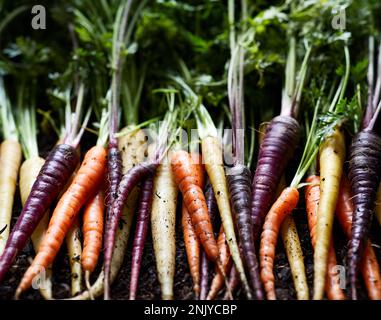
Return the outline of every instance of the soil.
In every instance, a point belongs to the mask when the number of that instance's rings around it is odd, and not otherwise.
[[[156,274],[156,268],[151,237],[150,234],[146,242],[139,282],[139,286],[136,299],[160,299],[160,292],[158,280]],[[177,217],[177,233],[176,268],[174,290],[175,299],[184,300],[191,300],[195,298],[192,289],[192,282],[187,263],[179,217]],[[291,272],[282,243],[279,241],[275,263],[276,291],[278,299],[287,300],[296,298]],[[34,253],[31,242],[19,255],[10,270],[7,277],[0,286],[0,300],[12,299],[16,288]],[[70,268],[64,244],[53,266],[54,282],[54,295],[56,299],[68,298],[70,294]],[[313,254],[305,212],[301,203],[300,208],[293,213],[296,222],[301,243],[305,258],[306,271],[310,289],[312,289],[313,273]],[[113,299],[128,299],[131,250],[133,235],[133,225],[128,248],[123,265],[113,285],[111,294]],[[345,266],[345,259],[347,252],[347,241],[339,226],[335,222],[334,229],[334,240],[338,258],[338,263]],[[381,263],[381,231],[379,226],[374,223],[372,234],[372,240],[376,254]],[[43,299],[37,290],[30,290],[23,295],[23,299]],[[20,211],[20,201],[18,193],[15,200],[14,212],[12,224],[14,224]],[[359,283],[359,299],[367,299],[366,291],[362,283]],[[234,297],[238,299],[245,299],[240,289]],[[45,148],[42,152],[46,154],[49,148]],[[218,298],[222,298],[224,293],[222,292]],[[95,275],[99,272],[99,267]]]

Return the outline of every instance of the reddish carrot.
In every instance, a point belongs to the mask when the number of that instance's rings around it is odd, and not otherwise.
[[[308,221],[312,243],[312,244],[315,249],[316,241],[316,233],[317,217],[317,213],[320,197],[320,177],[316,175],[311,175],[305,181],[310,184],[306,186],[305,193],[306,208],[307,212]],[[327,269],[328,267],[328,272],[326,280],[325,288],[328,299],[333,300],[345,300],[345,296],[343,291],[340,286],[340,279],[338,275],[334,270],[337,265],[336,255],[334,249],[332,239],[331,241],[329,251]]]
[[[266,293],[267,299],[272,300],[276,300],[275,289],[275,278],[273,272],[275,250],[280,227],[285,217],[289,215],[295,208],[299,199],[299,191],[294,187],[286,187],[280,196],[273,205],[266,217],[261,238],[259,256],[260,254],[261,277]]]
[[[83,216],[83,237],[84,245],[81,262],[82,266],[85,271],[85,280],[87,288],[91,294],[89,279],[90,274],[93,272],[97,264],[102,245],[104,222],[104,214],[105,200],[103,186],[101,186],[93,197],[88,202],[86,205]]]
[[[218,256],[218,249],[216,241],[214,237],[213,229],[208,212],[204,195],[201,186],[203,181],[199,181],[199,176],[197,172],[197,164],[194,164],[190,154],[183,150],[180,150],[173,153],[171,160],[172,168],[176,183],[183,195],[183,200],[189,212],[196,233],[209,259],[215,261]]]
[[[366,246],[363,259],[362,260],[360,268],[368,293],[370,299],[375,300],[381,300],[381,274],[379,265],[370,241],[368,239]],[[344,174],[341,181],[340,189],[336,211],[336,215],[342,227],[344,232],[349,239],[351,238],[354,207],[349,181]]]
[[[185,247],[187,255],[188,263],[193,283],[193,289],[195,293],[196,297],[198,297],[200,293],[200,244],[198,240],[197,235],[194,229],[189,212],[184,202],[183,201],[182,208],[182,227],[184,238]]]
[[[59,201],[53,213],[46,235],[40,245],[39,250],[32,264],[27,270],[16,291],[16,297],[19,297],[21,293],[30,287],[34,278],[39,274],[41,268],[45,268],[52,263],[64,239],[66,234],[75,218],[78,214],[81,208],[99,185],[103,178],[106,164],[106,152],[103,146],[95,146],[87,152],[80,168],[71,185]]]

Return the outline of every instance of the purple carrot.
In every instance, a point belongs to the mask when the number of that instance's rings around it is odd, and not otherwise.
[[[271,206],[278,185],[281,177],[289,161],[293,155],[299,140],[300,131],[300,127],[297,121],[293,117],[280,115],[276,117],[272,120],[267,128],[263,141],[260,147],[257,165],[254,178],[252,182],[252,191],[251,214],[253,225],[253,229],[254,239],[257,240],[260,234],[264,219]]]
[[[237,164],[231,169],[227,178],[231,202],[232,204],[232,210],[235,216],[239,234],[239,238],[242,249],[243,256],[250,275],[252,288],[253,288],[256,299],[260,300],[264,299],[262,288],[259,275],[259,266],[256,254],[252,230],[251,209],[250,205],[251,195],[251,172],[246,166]]]
[[[136,228],[132,251],[131,275],[130,278],[130,300],[135,300],[137,289],[142,257],[146,238],[148,230],[151,207],[152,203],[153,193],[153,177],[148,177],[143,183],[141,189],[139,205]]]
[[[238,289],[240,282],[239,274],[238,274],[237,270],[234,265],[233,265],[230,271],[229,276],[229,280],[228,282],[230,287],[231,293],[232,294],[234,294]],[[223,300],[230,300],[230,297],[229,292],[226,292],[223,298]]]
[[[142,180],[153,175],[158,165],[157,163],[142,162],[129,170],[122,178],[118,188],[117,197],[113,203],[107,223],[107,227],[105,232],[104,251],[104,269],[105,273],[104,282],[104,299],[108,300],[110,296],[110,292],[109,283],[111,262],[115,240],[115,237],[124,204],[134,187]]]
[[[200,248],[201,252],[201,266],[200,271],[201,275],[200,286],[200,293],[199,300],[205,300],[209,290],[208,284],[209,280],[209,269],[210,265],[205,252],[202,248]],[[214,227],[215,221],[215,217],[217,213],[218,208],[213,189],[211,185],[209,179],[205,186],[205,198],[211,223]]]
[[[381,137],[375,133],[370,131],[362,131],[354,137],[350,150],[349,165],[349,176],[353,195],[354,211],[351,240],[349,245],[348,260],[352,299],[357,299],[357,291],[356,289],[357,277],[362,255],[364,251],[364,245],[367,241],[373,215],[377,190],[381,176]]]
[[[49,207],[61,191],[74,171],[79,161],[79,157],[77,152],[73,146],[66,144],[59,144],[50,153],[39,173],[17,221],[10,235],[3,253],[0,259],[0,281],[2,281],[18,253],[25,247],[26,243],[37,226],[39,222]]]
[[[108,153],[108,158],[107,162],[108,170],[107,174],[108,176],[108,188],[107,192],[106,197],[107,210],[106,219],[108,219],[112,204],[116,198],[119,184],[122,176],[122,163],[121,154],[116,145],[109,144]]]
[[[262,143],[260,146],[256,169],[252,184],[251,218],[252,216],[254,240],[258,239],[263,225],[264,219],[273,202],[278,184],[291,158],[292,158],[300,137],[300,126],[295,118],[298,113],[307,72],[309,59],[311,55],[311,47],[307,47],[304,57],[299,70],[298,77],[296,77],[295,67],[296,65],[296,39],[292,34],[289,40],[289,51],[286,65],[285,84],[282,97],[282,101],[281,114],[271,120],[268,126]]]
[[[378,48],[377,75],[377,83],[375,83],[374,64],[374,38],[370,36],[369,43],[368,94],[368,102],[364,117],[362,124],[362,129],[354,138],[350,147],[349,160],[349,175],[353,197],[354,209],[352,228],[352,236],[349,244],[348,259],[348,270],[351,288],[351,295],[353,300],[357,300],[357,290],[356,288],[358,271],[361,263],[365,245],[368,238],[374,211],[376,195],[381,177],[381,137],[374,131],[381,109],[380,95],[381,85],[381,43]]]

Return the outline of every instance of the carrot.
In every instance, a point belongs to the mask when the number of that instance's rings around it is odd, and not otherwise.
[[[123,210],[121,217],[121,223],[116,233],[114,253],[112,258],[110,272],[110,283],[114,282],[123,263],[124,258],[127,247],[134,213],[138,197],[138,188],[135,188],[130,195]],[[86,300],[95,298],[103,295],[104,291],[104,278],[105,274],[103,269],[98,276],[96,280],[92,285],[90,289],[85,291],[79,295],[67,300]]]
[[[376,198],[375,211],[375,215],[380,225],[381,225],[381,184],[380,182],[378,189],[377,195]]]
[[[345,157],[345,140],[344,133],[342,128],[336,128],[334,132],[328,137],[324,141],[320,148],[320,198],[317,215],[316,234],[316,245],[314,253],[314,299],[319,300],[323,298],[326,281],[327,266],[330,248],[332,229],[340,183]]]
[[[71,185],[59,201],[53,213],[46,235],[41,244],[38,252],[32,264],[27,270],[16,291],[16,297],[19,297],[21,293],[30,287],[35,276],[37,276],[41,269],[46,267],[52,263],[63,241],[66,234],[70,228],[81,207],[85,204],[89,197],[93,194],[100,183],[105,170],[106,158],[106,152],[103,146],[94,146],[87,152],[80,168]]]
[[[163,300],[173,300],[173,286],[175,267],[175,255],[176,251],[175,230],[175,221],[177,198],[178,190],[170,164],[161,164],[158,168],[154,180],[154,184],[151,220],[153,244],[156,261],[158,276],[161,288],[161,295]]]
[[[252,294],[245,274],[242,260],[240,254],[235,233],[233,219],[230,204],[227,182],[223,165],[223,156],[220,142],[217,137],[217,130],[210,115],[204,105],[199,102],[199,98],[184,80],[177,76],[171,78],[176,82],[176,85],[180,86],[186,96],[192,104],[197,124],[198,133],[201,139],[201,146],[203,161],[207,173],[214,191],[222,222],[227,239],[229,239],[228,243],[232,258],[239,272],[247,298],[252,299]]]
[[[188,263],[193,283],[193,288],[196,297],[199,297],[200,293],[200,242],[199,242],[191,220],[191,217],[185,204],[183,202],[182,207],[182,227],[184,238],[185,248],[186,250]]]
[[[309,291],[306,276],[303,253],[302,250],[294,219],[292,216],[287,216],[281,226],[281,235],[283,243],[290,266],[294,284],[296,291],[297,299],[302,300],[309,300]],[[281,193],[286,187],[286,180],[284,175],[282,175],[276,191],[276,196],[279,197]],[[261,142],[261,137],[262,131],[264,133],[265,127],[268,124],[262,124],[260,127],[260,144]]]
[[[288,260],[290,264],[291,270],[298,300],[309,300],[309,292],[306,275],[304,263],[303,254],[295,222],[292,216],[287,216],[284,220],[281,226],[281,235],[284,247],[286,248],[286,252]]]
[[[16,256],[24,247],[27,241],[54,200],[55,200],[75,169],[79,160],[76,149],[84,130],[83,128],[79,130],[80,123],[80,116],[74,117],[73,115],[78,115],[81,113],[83,97],[85,88],[82,83],[78,90],[78,98],[74,114],[69,110],[65,113],[69,116],[66,122],[70,124],[66,129],[66,137],[63,143],[58,145],[51,151],[39,173],[14,227],[10,235],[3,253],[0,258],[0,281],[2,280],[9,269]],[[88,112],[81,126],[85,127],[91,114]],[[70,101],[67,101],[67,108],[70,108]]]
[[[208,260],[205,252],[201,250],[200,263],[200,287],[199,300],[205,300],[208,292],[208,290],[209,284],[208,286],[209,278],[209,262]]]
[[[82,283],[82,269],[81,265],[82,247],[80,237],[80,230],[78,218],[76,218],[73,223],[66,235],[66,243],[68,250],[68,254],[70,263],[71,273],[71,295],[74,296],[78,294],[82,291],[81,287]]]
[[[312,244],[315,249],[316,241],[316,233],[317,217],[317,213],[320,197],[320,177],[316,175],[310,175],[305,181],[310,184],[306,186],[305,193],[306,208],[307,212],[308,221],[312,243]],[[327,278],[325,284],[325,289],[328,299],[333,300],[345,300],[345,296],[343,291],[340,286],[340,279],[337,273],[334,272],[337,265],[337,261],[336,256],[333,245],[333,241],[331,239],[330,246],[328,256],[328,261],[327,270],[328,268]]]
[[[368,239],[366,246],[360,268],[368,293],[370,299],[375,300],[381,300],[381,275],[380,270],[375,253],[369,240]],[[352,196],[349,182],[346,176],[344,174],[340,186],[340,191],[336,210],[336,214],[346,236],[350,239],[352,232],[352,223],[354,208]]]
[[[289,187],[285,188],[272,206],[266,217],[261,237],[259,256],[260,254],[261,278],[265,288],[267,299],[276,300],[275,287],[275,278],[273,273],[273,269],[275,256],[275,252],[279,230],[284,219],[289,216],[296,206],[299,199],[299,193],[298,189],[303,178],[309,168],[315,159],[319,149],[320,141],[321,141],[316,132],[317,124],[317,117],[321,99],[319,98],[314,108],[314,112],[310,127],[308,129],[308,133],[304,151],[297,170]],[[305,275],[292,274],[294,278],[299,277],[305,277]]]
[[[189,266],[193,282],[193,287],[196,297],[198,298],[200,294],[200,240],[195,229],[190,212],[189,211],[183,199],[182,208],[182,228],[183,230],[185,247]],[[172,155],[172,168],[175,166],[178,171],[178,174],[184,176],[179,178],[184,180],[189,178],[184,173],[180,173],[181,168],[186,170],[188,168],[192,177],[190,182],[198,183],[192,187],[196,187],[203,188],[204,182],[204,174],[200,154],[192,153],[189,160],[188,154],[184,151],[181,155],[179,150],[175,155]],[[208,207],[205,198],[205,205],[207,210],[206,214],[208,215],[210,225],[212,228]],[[180,163],[182,157],[187,162]],[[174,175],[176,181],[176,171],[173,169]],[[191,192],[190,187],[185,193]],[[213,227],[212,229],[212,236],[214,240]]]
[[[272,204],[279,181],[294,153],[300,137],[300,127],[298,122],[295,118],[299,108],[302,90],[304,85],[311,51],[310,46],[306,51],[298,74],[299,78],[298,85],[295,85],[296,79],[296,74],[295,70],[296,62],[296,39],[292,34],[289,40],[289,50],[286,65],[286,73],[285,86],[283,90],[282,101],[281,114],[272,119],[268,126],[264,137],[263,142],[260,146],[255,174],[252,183],[252,192],[251,213],[253,224],[253,231],[255,241],[259,237],[265,217]]]
[[[127,247],[130,230],[139,192],[139,187],[134,187],[123,206],[120,219],[121,223],[118,224],[115,236],[114,252],[110,264],[110,275],[109,282],[113,283],[122,265],[124,257]],[[123,168],[123,174],[125,174],[134,166],[138,165],[143,159],[147,147],[142,130],[136,130],[118,139],[119,150],[121,151]],[[102,270],[98,277],[89,290],[84,292],[78,296],[73,298],[73,300],[85,300],[97,297],[104,293],[105,272]]]
[[[14,196],[16,188],[19,169],[22,158],[22,150],[19,141],[19,134],[12,111],[12,107],[6,92],[4,82],[2,77],[0,77],[0,120],[2,124],[3,138],[5,139],[0,146],[0,219],[0,255],[2,254],[6,245],[9,236]]]
[[[219,235],[218,240],[219,259],[221,263],[223,269],[226,274],[229,269],[231,265],[231,258],[229,250],[229,246],[227,245],[226,236],[224,231],[223,226],[221,226]],[[205,300],[214,300],[217,295],[222,288],[224,284],[224,275],[221,273],[220,268],[216,267],[216,273],[212,281],[209,292]]]
[[[16,188],[18,173],[21,162],[22,153],[21,152],[21,147],[18,141],[7,139],[1,144],[0,169],[1,167],[0,176],[0,228],[2,231],[0,235],[0,254],[3,253],[10,231],[10,225],[13,203],[14,196]]]
[[[232,258],[240,275],[241,280],[247,296],[250,300],[252,297],[251,291],[246,277],[235,234],[233,221],[231,211],[227,183],[223,166],[221,146],[217,138],[212,136],[202,139],[202,149],[205,166],[207,172],[212,185],[221,217],[222,222],[228,243]]]
[[[102,246],[104,223],[104,214],[105,200],[103,187],[101,184],[94,196],[92,196],[85,206],[83,217],[83,243],[84,241],[81,263],[85,273],[85,278],[87,289],[89,289],[89,277],[96,267]]]
[[[45,160],[37,156],[33,156],[24,161],[20,168],[19,182],[21,199],[23,206],[26,200],[27,199],[38,174],[45,161]],[[49,221],[49,211],[46,211],[44,215],[31,236],[32,241],[34,249],[37,252],[42,239],[45,234]],[[46,299],[52,299],[52,269],[50,265],[46,271],[44,279],[44,284],[40,288],[40,292],[42,296]]]
[[[153,178],[149,176],[143,183],[141,188],[141,192],[139,200],[139,206],[138,211],[137,222],[134,241],[132,251],[132,255],[130,285],[130,300],[134,300],[136,296],[136,293],[138,285],[138,281],[141,263],[146,237],[148,232],[151,209],[153,196]]]
[[[192,156],[185,151],[180,150],[173,153],[171,159],[171,163],[175,181],[183,195],[183,200],[188,211],[196,233],[208,257],[212,261],[216,261],[218,254],[218,248],[214,237],[213,228],[209,217],[205,199],[202,189],[202,181],[197,180],[201,177],[196,172],[198,165],[193,163]]]
[[[228,11],[230,30],[230,53],[229,67],[227,73],[227,87],[232,127],[232,151],[233,165],[229,170],[227,177],[228,190],[230,194],[231,208],[235,218],[239,239],[242,257],[250,276],[251,285],[256,299],[263,300],[264,296],[259,274],[259,265],[256,253],[255,244],[252,230],[253,224],[251,213],[251,186],[252,176],[249,168],[251,164],[251,156],[248,156],[249,160],[245,163],[245,135],[244,84],[244,74],[245,51],[244,46],[239,44],[240,33],[244,33],[246,17],[246,4],[242,2],[241,29],[236,33],[235,23],[234,0],[229,0]],[[252,145],[254,145],[254,136],[252,140]]]
[[[369,61],[368,76],[369,94],[367,107],[360,132],[353,138],[349,154],[349,177],[353,198],[354,207],[353,216],[352,235],[350,239],[348,254],[348,270],[351,288],[351,295],[353,300],[357,299],[357,277],[366,244],[368,238],[375,207],[375,203],[377,191],[381,178],[381,138],[376,131],[376,124],[381,111],[380,90],[381,72],[379,71],[381,67],[381,54],[378,54],[378,67],[374,69],[374,54],[373,50],[369,50]],[[377,69],[377,87],[374,87],[374,81],[375,69]],[[374,38],[372,35],[370,38],[370,45]],[[381,44],[378,49],[381,51]]]
[[[105,273],[104,282],[104,298],[107,300],[110,296],[110,287],[109,283],[110,277],[111,260],[115,241],[115,235],[122,212],[124,204],[130,194],[136,185],[142,180],[153,175],[155,172],[163,155],[164,145],[166,142],[167,134],[173,127],[177,116],[177,112],[171,106],[159,128],[158,146],[155,153],[154,161],[149,160],[141,162],[124,173],[118,187],[117,197],[114,201],[111,209],[111,213],[107,221],[106,226],[104,244],[104,269]]]
[[[272,300],[276,300],[275,289],[275,279],[273,273],[275,250],[279,230],[283,221],[295,208],[299,199],[299,193],[297,189],[293,187],[288,187],[283,190],[280,196],[273,205],[266,217],[261,238],[259,255],[260,253],[261,277],[266,293],[267,299]]]

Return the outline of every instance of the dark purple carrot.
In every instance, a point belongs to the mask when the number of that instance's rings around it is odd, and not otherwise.
[[[201,263],[200,270],[200,289],[199,300],[206,300],[206,298],[209,288],[208,289],[209,275],[209,262],[206,255],[205,251],[201,248],[201,259],[200,265]]]
[[[142,180],[151,176],[153,176],[158,165],[157,163],[153,163],[143,162],[130,169],[121,179],[118,189],[117,196],[112,205],[109,218],[107,222],[107,227],[105,232],[104,253],[104,263],[105,277],[104,279],[105,283],[104,298],[109,300],[109,283],[111,260],[115,241],[115,237],[124,204],[134,187]]]
[[[370,131],[362,131],[354,137],[350,150],[349,165],[349,175],[353,196],[353,200],[355,209],[354,212],[352,230],[352,237],[350,242],[348,255],[349,275],[351,286],[352,299],[357,299],[356,282],[357,284],[357,276],[368,235],[371,224],[374,211],[376,195],[381,175],[381,137],[375,133]]]
[[[231,169],[227,178],[231,202],[232,204],[232,210],[235,215],[239,234],[240,244],[245,262],[250,275],[252,288],[253,288],[256,299],[260,300],[264,299],[261,283],[259,279],[259,267],[256,254],[252,230],[251,209],[250,203],[251,197],[251,172],[246,166],[237,164]]]
[[[130,300],[135,300],[136,294],[137,289],[142,257],[150,219],[150,214],[152,202],[153,194],[153,178],[149,177],[142,184],[140,196],[138,213],[135,234],[132,251],[131,275],[130,278]]]
[[[286,66],[286,79],[282,97],[282,106],[280,115],[272,119],[268,126],[262,143],[260,146],[256,170],[252,183],[252,192],[251,213],[253,224],[253,228],[254,240],[257,240],[261,232],[265,216],[269,210],[274,200],[277,187],[287,165],[293,155],[299,140],[300,132],[300,127],[295,117],[297,116],[307,72],[308,68],[308,63],[311,53],[311,47],[307,48],[299,70],[297,83],[295,70],[296,62],[296,40],[294,36],[290,37],[289,51]]]
[[[66,144],[59,144],[51,151],[39,173],[17,221],[10,235],[3,253],[0,259],[0,281],[3,280],[12,263],[17,255],[23,248],[46,211],[59,194],[74,171],[79,161],[78,153],[73,146]]]
[[[368,97],[368,101],[362,125],[362,129],[354,138],[350,147],[349,160],[349,176],[353,197],[354,208],[351,239],[349,244],[348,259],[348,270],[351,288],[351,295],[353,300],[357,299],[357,292],[356,288],[357,280],[357,276],[365,249],[374,212],[376,195],[381,175],[381,137],[374,131],[381,109],[380,92],[381,86],[375,84],[374,61],[374,38],[372,35],[369,40]],[[377,65],[377,72],[381,66],[381,45],[380,43]],[[377,83],[381,83],[381,75],[378,71],[377,78]]]
[[[274,118],[270,123],[267,129],[262,143],[260,147],[255,175],[252,184],[252,194],[251,213],[253,224],[253,232],[255,240],[259,238],[264,219],[272,204],[279,181],[289,161],[292,157],[298,143],[300,134],[300,127],[297,121],[293,118],[289,116],[283,116],[281,115]]]

